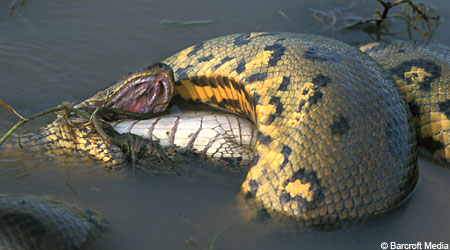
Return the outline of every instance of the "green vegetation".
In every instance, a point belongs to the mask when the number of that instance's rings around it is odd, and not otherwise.
[[[12,133],[18,130],[18,144],[22,147],[20,140],[21,130],[25,124],[39,117],[54,113],[58,114],[64,118],[63,121],[72,129],[71,134],[74,135],[76,126],[83,126],[90,125],[94,126],[96,133],[102,137],[106,142],[115,144],[122,148],[126,155],[131,161],[133,168],[138,168],[143,170],[148,173],[155,174],[165,174],[169,173],[173,174],[180,175],[179,171],[175,167],[175,163],[178,159],[175,154],[175,147],[162,148],[155,142],[130,134],[119,134],[113,130],[109,124],[102,119],[106,114],[123,115],[133,119],[144,119],[150,116],[137,113],[103,107],[96,108],[91,114],[81,109],[74,108],[72,104],[65,102],[56,106],[34,114],[27,118],[21,115],[9,105],[0,99],[0,105],[19,118],[19,121],[6,132],[0,139],[0,147]]]

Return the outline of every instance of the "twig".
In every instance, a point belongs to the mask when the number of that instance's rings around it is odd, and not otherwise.
[[[293,24],[294,22],[280,9],[278,9],[278,13],[290,23]]]
[[[5,103],[5,102],[0,99],[0,105],[4,107],[4,108],[20,118],[21,119],[26,120],[23,116],[18,113],[9,105]]]
[[[69,103],[63,102],[62,104],[58,105],[57,106],[34,114],[28,118],[26,118],[21,115],[9,105],[4,102],[5,101],[0,100],[0,105],[15,115],[19,118],[19,120],[0,140],[0,145],[2,145],[6,140],[15,130],[19,129],[19,135],[23,126],[23,125],[30,121],[42,116],[60,111],[67,110],[76,114],[86,119],[90,119],[91,115],[81,110],[76,109],[72,107]],[[20,135],[18,138],[19,142],[19,146],[20,144]]]
[[[382,0],[377,0],[378,2],[377,8],[375,12],[374,17],[366,18],[360,20],[352,24],[344,26],[346,28],[352,28],[359,25],[370,23],[375,23],[376,27],[381,28],[382,24],[385,31],[389,32],[385,21],[391,18],[400,18],[406,21],[409,38],[412,38],[411,29],[415,30],[418,35],[424,40],[429,39],[436,28],[438,27],[440,18],[439,16],[431,16],[427,14],[427,8],[422,4],[416,4],[411,1],[413,0],[397,0],[393,2]],[[390,10],[394,7],[401,4],[406,4],[402,13],[389,14]],[[380,6],[383,6],[383,12],[380,11]],[[422,29],[419,28],[420,24],[422,24]],[[430,21],[436,21],[434,24]]]
[[[62,110],[68,107],[63,105],[59,105],[57,106],[37,113],[33,115],[28,118],[23,118],[22,116],[18,115],[20,119],[20,121],[15,124],[0,140],[0,145],[2,145],[6,140],[14,131],[28,122],[39,117]],[[19,114],[14,110],[12,111],[8,109],[10,111],[14,114]],[[8,106],[12,109],[9,105]],[[4,103],[3,100],[2,103]]]
[[[99,134],[105,141],[109,142],[113,141],[113,138],[107,134],[99,124],[98,117],[97,119],[97,114],[100,109],[101,108],[97,108],[93,113],[90,120],[91,120],[94,126],[94,127]]]
[[[208,250],[214,250],[216,241],[218,240],[221,234],[227,230],[232,226],[237,224],[228,224],[218,231],[212,237],[207,233],[199,226],[186,217],[181,214],[179,214],[180,218],[185,222],[190,225],[198,232],[208,241],[209,241],[209,245]],[[189,239],[185,239],[185,241],[198,249],[207,249],[200,246],[202,245],[197,242],[193,241]]]
[[[210,241],[212,240],[211,236],[207,233],[201,228],[196,224],[190,220],[190,219],[186,217],[181,214],[179,214],[179,216],[181,219],[181,220],[190,225],[198,232],[207,240]]]
[[[10,14],[12,14],[13,13],[15,9],[18,4],[18,1],[19,0],[13,0],[13,1],[10,5]],[[22,0],[20,4],[18,5],[20,5],[24,6],[26,1],[24,0]]]
[[[214,250],[214,246],[220,235],[227,230],[233,225],[235,224],[228,224],[226,225],[214,235],[210,243],[210,245],[209,250]]]
[[[18,141],[20,146],[20,136],[21,130],[24,124],[41,116],[60,111],[66,111],[63,121],[69,122],[69,125],[73,126],[69,119],[71,114],[75,114],[89,122],[93,125],[96,133],[108,143],[112,143],[123,149],[131,159],[134,166],[142,160],[136,158],[141,155],[145,158],[149,158],[152,166],[166,166],[170,163],[170,170],[177,175],[181,175],[179,171],[175,168],[174,163],[176,159],[174,148],[162,149],[153,141],[142,138],[132,134],[125,134],[121,135],[114,131],[108,123],[99,119],[99,115],[104,115],[105,111],[118,115],[119,114],[140,119],[149,117],[149,115],[145,115],[132,112],[101,107],[96,108],[91,115],[87,112],[72,107],[72,104],[65,102],[55,107],[37,113],[27,118],[25,118],[0,99],[0,105],[18,117],[19,117],[19,121],[0,139],[0,146],[15,131],[19,129]],[[112,133],[111,135],[104,130]],[[72,138],[76,138],[74,134]]]
[[[213,24],[218,22],[214,20],[193,20],[189,21],[173,20],[160,20],[160,22],[161,26],[166,27],[178,27],[191,26],[198,25]]]

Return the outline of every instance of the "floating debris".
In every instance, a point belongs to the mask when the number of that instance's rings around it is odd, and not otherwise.
[[[203,25],[217,23],[217,21],[213,20],[192,20],[188,21],[174,20],[161,20],[160,23],[162,26],[167,27],[181,27],[188,26]]]

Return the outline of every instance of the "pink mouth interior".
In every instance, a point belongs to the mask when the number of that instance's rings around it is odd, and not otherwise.
[[[118,94],[109,100],[106,106],[127,111],[144,114],[153,114],[161,112],[171,97],[172,91],[168,78],[163,74],[159,74],[155,75],[139,77],[135,79],[121,90]]]
[[[128,111],[138,113],[143,113],[146,103],[147,98],[147,94],[143,94],[143,95],[138,98],[139,99],[134,99],[131,103],[123,107],[122,109]]]

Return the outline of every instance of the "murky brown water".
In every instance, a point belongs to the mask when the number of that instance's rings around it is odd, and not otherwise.
[[[88,1],[68,1],[28,0],[26,6],[18,8],[16,14],[8,15],[9,0],[0,0],[0,98],[26,116],[65,101],[79,101],[120,77],[202,40],[232,33],[248,31],[284,31],[320,34],[350,43],[363,43],[371,40],[369,35],[360,30],[347,30],[335,31],[325,30],[312,20],[311,9],[328,10],[341,7],[341,13],[370,16],[375,7],[374,1],[329,0],[323,1],[239,1],[235,0],[221,1],[194,0],[150,1],[139,0],[117,1],[106,0]],[[234,222],[238,221],[234,204],[234,196],[238,190],[239,181],[215,180],[216,178],[163,176],[151,177],[138,174],[108,174],[105,169],[83,164],[51,163],[18,159],[0,159],[0,193],[42,194],[73,202],[83,207],[98,210],[110,223],[112,230],[106,237],[108,245],[105,249],[191,249],[185,242],[187,238],[200,243],[208,250],[210,242],[194,225],[198,226],[211,237],[224,228],[214,245],[215,249],[378,249],[381,242],[413,243],[419,241],[450,242],[450,194],[450,171],[435,165],[427,160],[420,160],[421,178],[418,188],[407,204],[391,214],[362,227],[335,232],[319,232],[293,235],[261,234]],[[435,0],[429,1],[441,14],[443,22],[432,40],[449,45],[450,2]],[[188,20],[216,20],[214,24],[183,27],[162,27],[160,21],[165,19]],[[0,108],[0,132],[5,132],[16,120],[12,115]],[[44,118],[26,127],[32,129],[48,122],[52,118]],[[395,30],[401,30],[404,24],[397,20]],[[407,36],[404,32],[396,35],[401,38]]]

